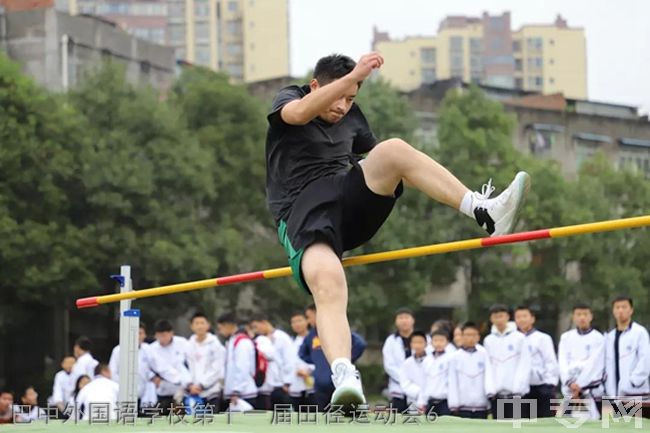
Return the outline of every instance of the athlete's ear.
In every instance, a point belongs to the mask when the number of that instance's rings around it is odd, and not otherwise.
[[[317,90],[320,86],[320,85],[316,79],[312,79],[310,82],[310,87],[311,91],[313,91]]]

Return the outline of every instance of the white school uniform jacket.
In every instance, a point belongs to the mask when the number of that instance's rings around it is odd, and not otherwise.
[[[265,383],[270,393],[275,388],[291,384],[295,373],[296,356],[293,355],[295,351],[291,337],[285,332],[276,328],[269,337],[273,348],[273,354],[272,359],[269,363]]]
[[[592,389],[591,394],[595,396],[602,395],[602,386],[604,374],[604,336],[596,330],[590,328],[584,331],[576,329],[569,330],[561,335],[558,350],[558,361],[563,395],[568,396],[572,394],[569,388],[570,384],[576,382],[582,389]]]
[[[99,362],[94,358],[90,352],[86,352],[76,360],[71,372],[71,379],[74,387],[78,378],[85,375],[92,379],[95,375],[94,371]]]
[[[306,369],[312,372],[315,368],[313,364],[309,364],[300,359],[298,354],[305,337],[297,335],[292,342],[294,361],[294,366],[292,379],[289,388],[289,395],[293,397],[299,397],[303,391],[312,392],[313,390],[313,380],[311,386],[307,386],[304,378],[297,375],[297,371],[300,369]]]
[[[534,328],[526,333],[521,332],[526,338],[530,352],[531,358],[531,369],[530,386],[547,385],[557,385],[559,378],[559,368],[554,346],[551,336]]]
[[[400,369],[406,358],[407,350],[411,351],[407,344],[397,331],[387,337],[383,346],[382,351],[384,369],[389,378],[388,386],[388,390],[392,398],[404,398],[404,393],[400,386]]]
[[[451,357],[457,350],[454,346],[454,351],[450,354],[446,350],[440,353],[434,353],[427,356],[423,363],[423,368],[425,376],[423,390],[417,403],[418,406],[424,406],[428,403],[429,399],[440,400],[448,400],[449,376],[449,361]]]
[[[489,398],[495,394],[492,376],[490,358],[487,351],[475,348],[471,349],[461,348],[449,356],[448,365],[448,407],[452,410],[484,411],[490,408]]]
[[[425,354],[420,357],[411,356],[406,359],[400,368],[399,383],[400,387],[406,396],[408,403],[415,403],[420,399],[420,395],[424,390],[425,379],[424,362],[429,356]]]
[[[226,350],[224,346],[214,334],[208,333],[204,341],[198,342],[196,335],[192,335],[189,340],[188,365],[191,377],[191,383],[196,384],[201,386],[203,390],[200,394],[201,397],[208,399],[218,397],[221,391],[225,375]]]
[[[646,328],[635,322],[631,322],[628,328],[621,332],[618,343],[618,359],[615,353],[616,327],[607,333],[605,341],[605,365],[606,375],[605,388],[607,396],[640,396],[650,393],[650,339]],[[619,368],[619,382],[616,382],[616,364]]]
[[[77,404],[80,409],[83,404],[83,420],[95,419],[97,419],[101,416],[97,412],[93,413],[91,405],[96,405],[109,404],[109,411],[108,415],[110,419],[117,419],[117,405],[119,386],[116,382],[103,376],[98,376],[82,388],[77,397]]]
[[[143,342],[140,344],[138,352],[138,397],[142,404],[155,404],[157,400],[155,384],[151,381],[156,374],[151,370],[150,349],[149,344]],[[120,361],[120,346],[116,345],[112,351],[109,361],[109,368],[111,372],[111,379],[119,384],[120,371],[119,367]]]
[[[242,333],[237,333],[230,337],[226,345],[226,366],[224,392],[224,397],[228,399],[235,395],[245,399],[256,398],[258,394],[258,390],[254,380],[255,368],[255,347],[253,341],[246,336],[240,338],[236,346],[234,344],[238,336]]]
[[[69,374],[65,370],[61,370],[56,374],[54,379],[52,395],[49,402],[53,405],[60,403],[64,405],[67,403],[72,396],[76,383],[72,383],[72,370]]]
[[[189,349],[189,343],[186,338],[178,336],[174,336],[171,343],[166,346],[161,346],[157,340],[149,345],[150,363],[151,370],[162,379],[156,390],[157,395],[163,397],[171,397],[188,386],[191,380],[191,376],[187,367],[187,356]]]
[[[523,396],[529,392],[529,387],[531,372],[531,355],[525,336],[515,329],[509,327],[502,333],[495,329],[484,340],[483,346],[489,355],[492,371],[492,379],[496,394],[511,394]]]

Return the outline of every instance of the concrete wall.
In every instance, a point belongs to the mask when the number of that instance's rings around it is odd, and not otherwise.
[[[6,13],[3,18],[5,30],[5,48],[10,58],[20,63],[25,73],[29,74],[40,84],[54,91],[61,91],[66,87],[63,72],[64,49],[68,51],[68,86],[73,86],[82,79],[85,73],[100,66],[103,60],[109,59],[125,66],[129,81],[135,84],[147,84],[161,90],[167,90],[172,83],[175,73],[175,61],[173,49],[137,39],[111,24],[96,18],[69,15],[50,8],[22,12]],[[62,40],[64,35],[68,36],[67,48]]]

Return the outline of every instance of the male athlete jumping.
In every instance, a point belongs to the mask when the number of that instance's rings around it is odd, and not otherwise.
[[[267,202],[277,225],[279,238],[287,253],[294,277],[301,287],[311,293],[318,310],[317,327],[322,347],[333,371],[332,379],[336,389],[332,396],[332,405],[342,405],[346,412],[365,402],[359,374],[351,362],[351,336],[347,316],[348,289],[341,259],[343,252],[357,247],[370,240],[386,219],[403,190],[403,185],[414,187],[435,200],[453,208],[474,219],[492,236],[512,232],[519,209],[530,184],[528,173],[519,172],[506,190],[495,198],[488,198],[494,189],[489,183],[481,193],[471,191],[445,168],[401,139],[396,138],[378,142],[354,99],[364,80],[385,62],[379,53],[370,53],[361,57],[358,63],[343,55],[331,55],[318,60],[310,85],[286,87],[280,90],[273,102],[266,142],[267,184]]]

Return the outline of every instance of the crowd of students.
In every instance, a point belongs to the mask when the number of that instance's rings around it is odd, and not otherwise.
[[[529,404],[519,405],[520,416],[546,417],[576,409],[568,403],[577,399],[591,418],[599,418],[603,396],[642,397],[650,395],[650,342],[647,329],[632,320],[633,300],[627,297],[618,297],[611,304],[616,327],[604,335],[591,327],[592,309],[586,304],[575,305],[572,314],[573,328],[561,335],[557,352],[551,337],[535,328],[535,312],[527,306],[516,307],[512,320],[505,305],[493,305],[489,311],[491,330],[480,345],[480,327],[471,321],[453,327],[447,320],[436,321],[428,334],[416,329],[413,313],[404,307],[395,313],[395,332],[386,338],[382,351],[391,407],[398,412],[413,411],[474,418],[510,418],[519,414],[512,402],[519,397],[537,402],[533,413]],[[296,407],[311,405],[326,411],[333,391],[330,366],[321,348],[316,326],[316,307],[310,304],[304,311],[294,313],[290,319],[293,336],[275,327],[266,316],[257,316],[243,323],[231,314],[224,314],[216,319],[216,330],[221,339],[213,333],[210,319],[202,313],[195,313],[190,320],[191,335],[189,339],[176,335],[169,320],[158,320],[153,328],[155,340],[148,344],[145,324],[140,325],[138,388],[138,408],[156,408],[162,416],[172,410],[189,412],[197,407],[210,407],[213,412],[228,410],[272,409],[277,404],[290,404]],[[105,404],[110,418],[117,417],[120,347],[113,348],[108,364],[100,363],[91,354],[92,342],[82,336],[74,344],[74,355],[63,359],[47,404],[64,417],[89,418],[91,404]],[[42,418],[44,413],[36,403],[38,396],[33,387],[28,387],[21,396],[19,405],[14,405],[13,394],[0,390],[0,422],[25,421]],[[352,362],[364,353],[366,341],[354,332],[352,338]],[[501,398],[506,404],[496,404]]]
[[[398,310],[395,319],[396,332],[387,338],[383,347],[384,366],[389,378],[389,389],[392,405],[402,411],[412,407],[428,412],[433,409],[437,415],[455,415],[467,418],[505,418],[549,417],[579,410],[594,420],[601,416],[603,399],[640,401],[650,396],[650,342],[647,329],[632,320],[633,300],[628,297],[617,297],[611,304],[616,327],[604,335],[591,327],[592,310],[586,303],[573,306],[572,319],[574,327],[561,335],[557,352],[551,337],[535,328],[535,312],[525,305],[514,309],[514,322],[510,321],[510,310],[504,305],[493,305],[489,311],[491,330],[480,345],[480,330],[476,323],[467,322],[453,329],[448,321],[434,322],[430,336],[414,329],[414,318],[409,310]]]

